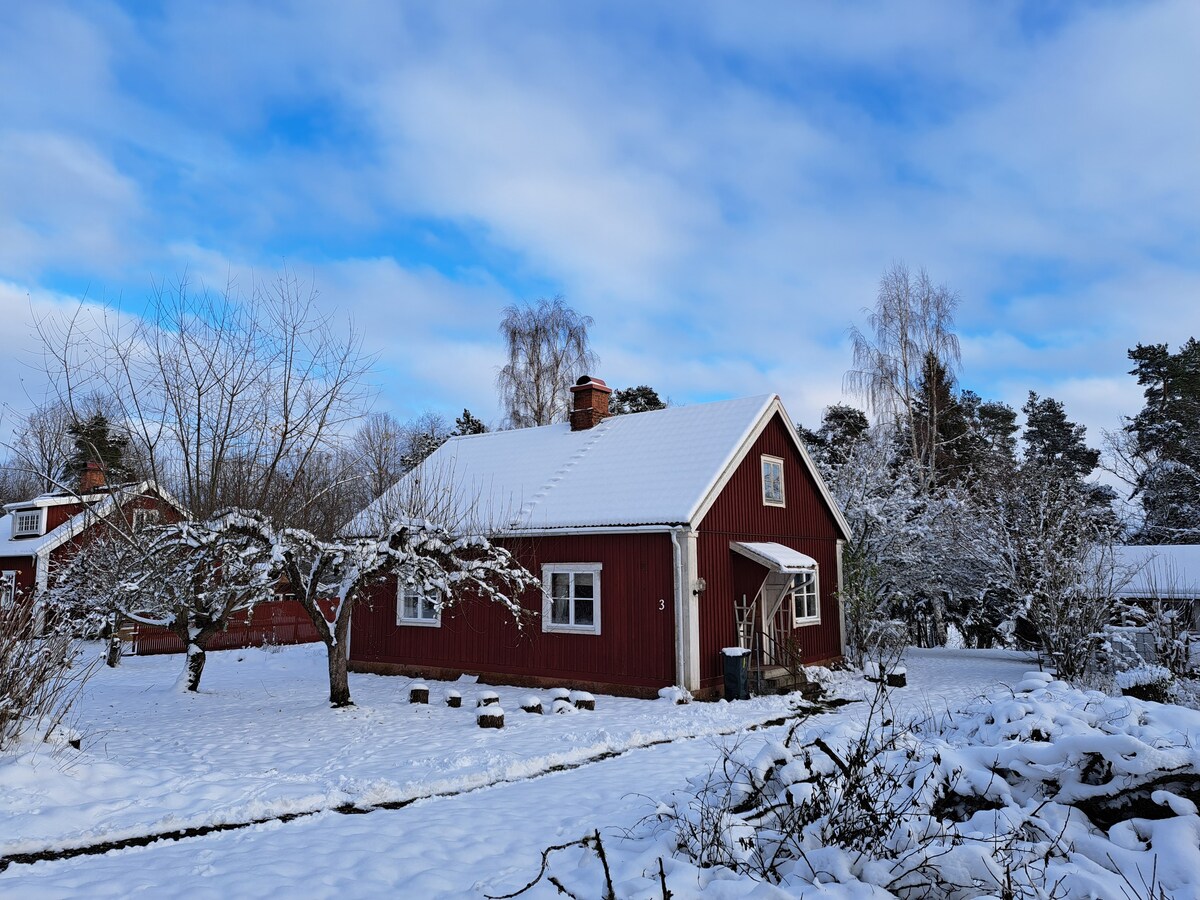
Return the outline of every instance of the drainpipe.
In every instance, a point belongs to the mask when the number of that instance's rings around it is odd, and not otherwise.
[[[676,617],[675,638],[677,683],[692,692],[700,689],[699,660],[699,622],[698,595],[692,591],[697,563],[695,533],[687,525],[671,528],[671,535],[675,573],[675,611]]]
[[[683,551],[679,540],[680,534],[685,529],[681,526],[670,529],[673,552],[674,581],[675,657],[676,685],[686,688],[687,672],[684,644],[685,634],[683,628],[686,598],[686,588],[683,577]]]
[[[838,616],[841,653],[845,657],[846,649],[846,628],[845,609],[842,594],[844,585],[843,564],[843,552],[845,541],[839,538],[836,544],[836,557],[837,589],[836,594],[838,606]]]

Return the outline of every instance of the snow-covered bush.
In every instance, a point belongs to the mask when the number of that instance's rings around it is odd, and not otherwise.
[[[673,686],[660,689],[658,692],[658,697],[671,703],[677,705],[684,705],[691,702],[693,698],[691,692],[684,688],[679,686]]]
[[[1159,665],[1144,665],[1116,673],[1115,682],[1123,694],[1143,700],[1166,703],[1170,700],[1174,679],[1173,673],[1167,668]]]
[[[1064,682],[1029,677],[1016,692],[1005,691],[938,719],[898,728],[884,705],[877,705],[864,724],[796,729],[783,741],[744,742],[730,751],[717,768],[658,805],[648,835],[664,835],[689,865],[800,890],[802,885],[853,885],[847,896],[876,896],[879,889],[900,898],[1194,896],[1200,891],[1200,815],[1200,758],[1193,749],[1200,713],[1073,689]]]
[[[94,665],[83,665],[79,648],[65,628],[52,628],[44,633],[39,633],[38,618],[31,603],[19,599],[12,607],[0,610],[0,751],[8,749],[27,731],[39,732],[48,737],[64,731],[60,724]]]

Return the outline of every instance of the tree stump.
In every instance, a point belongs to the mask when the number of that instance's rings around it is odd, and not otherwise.
[[[555,688],[550,691],[550,697],[552,701],[563,700],[570,701],[571,693],[567,688]]]
[[[902,688],[907,686],[906,670],[902,669],[898,669],[893,671],[888,672],[886,676],[886,682],[888,687],[898,688]]]
[[[488,705],[478,707],[476,713],[477,723],[480,728],[487,728],[502,729],[504,726],[504,712],[502,708],[497,705]]]
[[[450,690],[446,696],[446,704],[451,708],[460,708],[462,704],[462,698],[460,693],[455,690]]]
[[[577,709],[591,711],[595,711],[595,701],[594,696],[587,692],[583,691],[575,691],[570,696],[572,701]]]
[[[427,686],[423,684],[417,684],[410,687],[409,700],[410,704],[428,704],[429,700],[429,690]]]
[[[477,696],[477,708],[488,706],[499,706],[500,701],[498,694],[492,691],[486,691]]]
[[[524,712],[539,715],[543,714],[543,709],[541,701],[538,697],[532,695],[525,698],[521,704],[521,708]]]

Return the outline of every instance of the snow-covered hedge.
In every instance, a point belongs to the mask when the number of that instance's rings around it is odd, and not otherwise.
[[[1043,897],[1200,896],[1200,712],[1079,690],[1032,672],[1018,691],[998,693],[952,714],[901,728],[879,711],[864,724],[796,730],[787,741],[746,742],[715,771],[658,805],[658,832],[695,869],[698,882],[741,877],[786,886],[843,884],[853,896],[942,897]]]

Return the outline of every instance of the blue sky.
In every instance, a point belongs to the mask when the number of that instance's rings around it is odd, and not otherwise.
[[[0,6],[0,305],[11,350],[0,362],[0,401],[20,410],[42,390],[31,320],[86,299],[135,311],[156,281],[181,276],[220,289],[231,276],[244,286],[287,265],[317,283],[323,308],[353,317],[378,359],[379,406],[403,417],[428,409],[499,419],[493,383],[502,348],[496,329],[502,306],[558,293],[591,317],[600,375],[616,387],[648,382],[678,403],[777,391],[797,419],[815,424],[823,406],[839,400],[850,357],[846,328],[863,322],[881,273],[896,260],[920,267],[961,294],[962,385],[1019,407],[1028,389],[1062,399],[1094,440],[1141,404],[1124,352],[1137,341],[1178,343],[1200,332],[1200,5],[1190,1],[1135,3],[809,3],[483,2],[59,3],[17,0]]]

